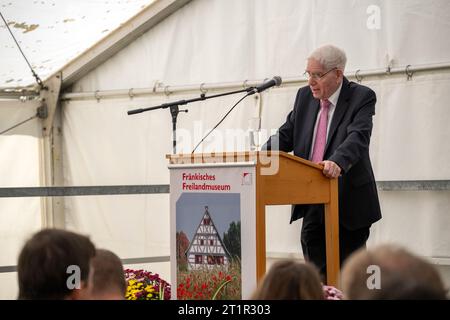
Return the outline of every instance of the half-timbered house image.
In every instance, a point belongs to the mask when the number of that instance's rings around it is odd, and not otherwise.
[[[186,252],[189,270],[195,270],[204,268],[211,269],[217,266],[223,267],[227,269],[230,262],[230,255],[219,234],[207,206],[205,206],[205,211],[201,219],[194,235]]]

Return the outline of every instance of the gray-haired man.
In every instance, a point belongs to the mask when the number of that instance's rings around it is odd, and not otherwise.
[[[331,179],[339,178],[340,250],[341,264],[352,252],[365,245],[369,236],[371,224],[381,219],[381,213],[374,176],[369,156],[369,146],[372,128],[372,118],[375,113],[376,95],[371,89],[347,80],[343,75],[346,62],[346,54],[340,49],[331,45],[326,45],[317,49],[308,57],[305,75],[308,80],[308,86],[299,89],[296,98],[293,110],[288,115],[286,121],[262,149],[273,149],[271,139],[278,139],[278,149],[287,152],[293,151],[295,155],[324,165],[323,174]],[[305,259],[314,263],[325,278],[326,268],[324,213],[323,205],[296,205],[292,210],[291,222],[303,218],[301,237],[301,243]]]

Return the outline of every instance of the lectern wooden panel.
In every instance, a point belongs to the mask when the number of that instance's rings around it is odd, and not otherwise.
[[[308,204],[325,204],[326,257],[327,261],[327,284],[334,286],[338,286],[339,268],[339,227],[338,204],[338,188],[337,179],[328,179],[322,173],[322,167],[311,162],[283,152],[268,151],[260,152],[226,153],[204,154],[167,155],[170,164],[190,164],[194,163],[221,164],[241,162],[253,162],[256,166],[256,194],[254,199],[256,207],[256,246],[255,250],[256,260],[256,276],[259,281],[266,271],[265,205]]]

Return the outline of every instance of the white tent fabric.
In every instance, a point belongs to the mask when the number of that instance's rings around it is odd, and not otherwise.
[[[15,0],[0,0],[0,11],[3,15],[25,54],[38,75],[43,80],[87,49],[93,44],[106,36],[123,22],[154,1],[155,0],[119,0],[115,1],[107,0],[61,0],[57,1]],[[4,22],[0,20],[0,68],[0,87],[25,86],[36,83],[32,74],[5,26]]]
[[[425,2],[417,0],[407,1],[328,1],[288,0],[284,1],[266,0],[231,1],[211,0],[195,0],[149,31],[127,48],[99,67],[75,86],[73,91],[87,91],[150,87],[156,79],[168,84],[189,84],[207,82],[224,82],[245,79],[262,79],[276,75],[287,77],[302,75],[306,57],[316,47],[325,43],[332,43],[346,49],[348,57],[347,70],[386,68],[391,59],[394,66],[402,66],[449,62],[450,42],[441,40],[448,37],[449,3],[444,0]],[[380,8],[380,29],[368,29],[367,24],[373,15],[365,13],[372,4]]]
[[[70,102],[65,105],[63,122],[64,126],[64,156],[66,185],[168,184],[169,176],[165,154],[171,153],[172,132],[169,112],[160,110],[138,116],[128,116],[126,112],[136,106],[161,104],[169,98],[143,98],[141,99],[125,100]],[[76,228],[90,231],[94,236],[98,235],[106,241],[105,245],[112,241],[117,243],[116,249],[125,257],[156,255],[168,255],[168,209],[168,195],[103,197],[79,197],[66,200],[68,217],[73,220],[68,222]],[[190,108],[188,115],[198,121],[203,118],[205,125],[212,125],[208,118],[207,108],[223,111],[233,98],[216,100],[207,106],[203,104]],[[180,136],[192,126],[191,120],[182,113],[180,119]],[[243,105],[235,114],[242,114],[232,125],[237,128],[241,128],[246,117],[244,113],[247,107]],[[180,151],[190,152],[192,142],[186,141],[178,146]],[[148,249],[151,244],[159,244],[163,247]],[[210,150],[207,146],[202,150]]]
[[[169,112],[160,110],[135,116],[127,116],[125,111],[138,107],[155,105],[171,100],[180,100],[182,94],[163,99],[140,99],[88,101],[71,101],[65,108],[64,129],[67,154],[65,154],[67,185],[142,184],[168,183],[167,163],[164,155],[171,152],[171,125]],[[378,104],[371,150],[377,180],[421,180],[444,179],[450,176],[449,167],[434,164],[445,163],[450,156],[448,149],[442,149],[439,143],[433,140],[446,141],[449,137],[446,121],[437,119],[435,115],[445,115],[445,104],[440,103],[448,94],[446,89],[450,84],[450,75],[416,76],[410,83],[403,77],[390,80],[374,80],[367,84],[377,92]],[[392,192],[386,191],[380,193],[385,216],[393,218],[397,223],[382,221],[374,232],[372,240],[376,242],[398,240],[424,256],[449,257],[450,247],[440,245],[450,240],[445,232],[435,234],[435,238],[429,236],[436,227],[438,231],[447,219],[447,210],[436,210],[436,206],[449,209],[448,192],[421,193],[419,198],[415,192],[396,192],[397,197],[392,197]],[[227,109],[234,100],[221,98],[189,106],[189,113],[180,115],[179,128],[195,135],[195,126],[203,123],[202,132],[206,133]],[[262,127],[268,132],[279,126],[292,106],[296,88],[274,89],[263,95]],[[206,143],[205,151],[234,150],[239,138],[221,140],[231,128],[244,135],[248,119],[257,112],[257,106],[249,99],[246,104],[239,106],[217,130],[216,143]],[[131,202],[123,201],[124,208],[118,209],[118,203],[113,203],[113,198],[103,199],[109,210],[97,208],[103,215],[96,226],[90,221],[88,229],[94,233],[109,224],[107,215],[140,207],[137,195]],[[281,230],[299,227],[288,227],[288,214],[284,220],[268,213],[268,225],[279,230],[272,241],[268,240],[268,251],[281,250],[279,241],[274,240],[279,236],[287,236]],[[165,213],[137,210],[160,226],[157,233],[153,234],[155,243],[163,235],[167,236],[168,229],[163,228],[168,222],[167,207]],[[289,235],[290,242],[286,243],[289,252],[299,250],[298,237],[293,230]],[[188,144],[180,152],[189,152],[200,137],[197,133],[197,139],[180,141]],[[409,203],[423,198],[424,205],[409,208]],[[416,228],[430,228],[419,237]],[[422,99],[433,95],[430,100],[433,107],[423,107],[430,104]],[[83,210],[67,213],[84,216]],[[436,78],[442,78],[442,85],[436,85]],[[86,200],[68,199],[68,203]],[[159,201],[154,197],[151,207]],[[441,247],[434,247],[435,239]],[[429,222],[431,211],[434,218]],[[399,239],[399,227],[402,231]],[[94,215],[89,215],[91,221]]]
[[[39,150],[39,138],[40,124],[37,119],[33,119],[22,126],[11,131],[4,135],[0,135],[0,148],[1,152],[0,163],[0,186],[5,187],[35,187],[40,185]],[[0,236],[2,247],[0,258],[0,265],[15,265],[18,250],[22,244],[20,240],[29,235],[31,231],[36,230],[41,227],[40,218],[40,199],[12,198],[0,198],[1,215]],[[0,117],[0,128],[4,129],[34,115],[38,104],[25,105],[19,102],[11,102],[6,106],[1,105],[0,111],[4,116]]]
[[[348,57],[347,70],[379,69],[387,66],[388,60],[393,60],[393,65],[421,64],[450,61],[450,43],[441,41],[450,30],[445,18],[450,12],[449,4],[444,1],[433,2],[433,7],[421,1],[400,2],[378,1],[381,19],[380,29],[368,29],[366,23],[370,16],[366,11],[373,1],[245,1],[198,1],[192,2],[145,34],[131,45],[76,83],[73,90],[80,91],[150,87],[155,80],[177,85],[207,82],[231,81],[269,77],[274,74],[291,77],[301,74],[308,53],[319,44],[331,42],[346,49]],[[378,96],[377,112],[371,149],[377,180],[410,180],[449,179],[450,167],[444,165],[450,157],[450,150],[442,147],[442,142],[450,138],[445,102],[449,97],[450,74],[446,71],[421,75],[416,75],[409,81],[403,76],[381,77],[362,82],[375,90]],[[65,107],[66,122],[70,127],[88,108],[93,118],[87,121],[99,137],[97,122],[102,121],[103,140],[99,143],[91,138],[80,151],[80,134],[84,131],[84,138],[90,137],[85,126],[65,136],[68,153],[67,163],[83,164],[73,151],[84,152],[91,162],[102,164],[105,175],[96,175],[89,183],[168,183],[164,154],[170,152],[170,120],[168,112],[159,111],[130,117],[125,114],[127,108],[156,105],[160,101],[150,99],[146,102],[113,100],[89,101],[72,101]],[[376,242],[397,240],[425,256],[450,257],[450,247],[440,244],[450,243],[448,233],[433,234],[434,227],[439,230],[450,204],[448,192],[432,192],[416,197],[416,193],[405,192],[394,198],[390,192],[381,192],[382,204],[387,218],[378,224],[371,241]],[[285,87],[262,94],[262,127],[267,130],[278,128],[291,108],[296,91],[296,87]],[[211,127],[227,109],[233,100],[229,98],[204,102],[190,106],[189,113],[180,115],[179,127],[194,133],[194,123],[200,120],[204,127]],[[257,108],[248,107],[248,100],[246,105],[239,106],[220,127],[224,133],[227,128],[247,128],[246,120],[258,113]],[[92,153],[112,134],[122,153],[117,154],[109,143],[102,152]],[[78,170],[71,166],[67,174],[85,179],[90,167],[86,165]],[[286,245],[289,250],[299,251],[298,237],[293,230]],[[284,231],[289,221],[269,218],[269,225]],[[143,155],[148,156],[148,160],[159,174],[148,174],[149,170],[142,164]],[[415,206],[415,213],[409,210],[408,204],[421,198],[428,199],[423,206]],[[287,250],[278,247],[277,241],[268,241],[268,250]],[[420,238],[414,228],[430,228]],[[187,96],[169,96],[166,101],[176,100]],[[136,123],[132,130],[128,130],[130,123]],[[447,210],[437,210],[436,203]],[[398,237],[400,226],[403,238]],[[134,163],[130,173],[130,167],[126,163]],[[435,218],[430,221],[431,210]],[[116,136],[119,127],[124,129]],[[230,16],[223,12],[234,12]],[[128,141],[126,147],[121,141]]]
[[[262,79],[277,75],[284,77],[296,77],[303,73],[306,56],[319,44],[332,43],[346,50],[348,59],[347,70],[354,71],[400,66],[450,62],[450,42],[444,41],[449,33],[450,4],[444,0],[426,2],[419,0],[404,1],[266,0],[194,0],[144,34],[134,42],[74,84],[73,92],[153,87],[156,80],[168,85],[181,85]],[[126,115],[127,110],[198,96],[200,92],[145,97],[67,101],[63,103],[63,120],[64,176],[66,185],[167,184],[169,175],[165,155],[171,152],[171,125],[169,111],[161,110],[130,116]],[[426,180],[450,178],[450,149],[444,146],[450,138],[449,117],[445,103],[450,100],[450,72],[445,70],[413,75],[411,80],[401,75],[373,77],[362,82],[376,91],[378,100],[372,137],[371,154],[377,180]],[[66,197],[65,202],[68,228],[90,234],[96,245],[113,250],[122,258],[169,255],[169,207],[168,195]],[[450,191],[381,191],[380,196],[384,218],[372,229],[370,245],[388,241],[404,245],[420,255],[450,262],[450,237],[444,226],[449,224]],[[235,109],[213,135],[220,142],[208,141],[198,151],[246,149],[247,145],[234,144],[246,137],[247,121],[261,112],[262,128],[268,133],[283,123],[295,97],[297,86],[285,86],[264,92],[259,100],[248,98]],[[180,146],[183,152],[190,152],[193,146],[220,118],[239,97],[229,96],[188,105],[189,113],[179,114],[178,131],[184,138]],[[299,241],[300,222],[289,225],[289,206],[268,208],[267,213],[267,251],[287,255],[301,253]],[[22,145],[14,145],[7,157],[2,150],[1,162],[17,158]],[[32,156],[22,160],[29,166],[35,165],[38,157],[30,147]],[[35,218],[41,216],[38,204],[26,213]],[[170,282],[168,263],[158,270]],[[20,231],[33,229],[39,222],[27,224]],[[379,26],[374,18],[373,8],[379,9]],[[22,211],[29,199],[17,199]],[[24,186],[31,183],[23,179],[19,183]]]
[[[0,136],[0,187],[35,187],[40,185],[40,169],[39,165],[40,157],[39,136],[41,128],[40,123],[36,118]],[[1,245],[0,266],[13,266],[17,264],[18,254],[23,244],[30,235],[41,228],[41,200],[37,198],[0,198],[0,241]],[[2,102],[0,104],[0,130],[2,131],[34,115],[38,106],[38,102],[30,102],[26,104],[19,102]],[[17,293],[15,289],[17,285],[15,273],[1,274],[0,281],[2,285],[0,291],[0,298],[15,298]]]

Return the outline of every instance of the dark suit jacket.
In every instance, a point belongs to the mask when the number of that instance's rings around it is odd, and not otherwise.
[[[340,223],[348,229],[352,230],[368,226],[381,218],[381,213],[374,176],[369,156],[369,146],[372,128],[372,118],[375,112],[376,95],[372,90],[364,86],[349,81],[344,77],[341,91],[332,120],[325,150],[324,159],[333,161],[339,165],[342,170],[342,174],[339,178],[339,207]],[[281,126],[275,137],[279,137],[279,145],[278,149],[270,139],[262,149],[277,149],[287,152],[293,151],[294,155],[307,159],[310,153],[315,122],[320,108],[319,101],[313,97],[310,88],[306,86],[298,90],[293,110],[288,114],[286,122]],[[296,205],[292,213],[291,222],[307,215],[321,213],[323,220],[323,205]]]

